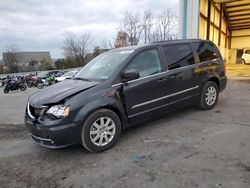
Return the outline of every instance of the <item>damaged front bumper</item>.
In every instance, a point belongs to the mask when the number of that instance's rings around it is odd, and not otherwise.
[[[76,144],[81,143],[81,125],[77,124],[72,120],[65,121],[67,120],[63,118],[61,119],[52,119],[44,117],[38,117],[30,111],[29,107],[27,107],[25,115],[25,124],[26,128],[30,134],[31,138],[38,144],[44,147],[51,148],[61,148]]]

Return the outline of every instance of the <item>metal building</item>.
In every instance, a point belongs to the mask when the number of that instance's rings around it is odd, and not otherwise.
[[[219,48],[226,63],[236,63],[238,58],[242,55],[244,49],[250,48],[250,0],[180,0],[180,38],[186,39],[187,38],[194,38],[207,39],[213,41]]]

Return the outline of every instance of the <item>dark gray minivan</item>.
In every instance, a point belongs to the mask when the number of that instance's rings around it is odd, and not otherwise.
[[[187,105],[197,105],[202,109],[210,109],[214,107],[218,100],[219,92],[225,89],[227,81],[224,63],[220,53],[216,46],[211,41],[197,40],[178,40],[174,41],[164,41],[142,46],[135,46],[117,49],[106,52],[98,56],[82,68],[73,78],[48,87],[32,95],[28,100],[25,116],[25,123],[32,139],[42,146],[50,148],[56,148],[65,147],[74,144],[81,144],[88,150],[92,152],[100,152],[111,148],[118,140],[122,130],[129,126],[155,117],[159,115]]]

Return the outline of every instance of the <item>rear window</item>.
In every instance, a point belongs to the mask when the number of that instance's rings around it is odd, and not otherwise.
[[[163,47],[165,55],[167,60],[168,68],[170,70],[183,67],[194,64],[195,62],[193,54],[193,52],[190,45],[188,44],[181,44],[179,45],[171,45],[165,46]]]
[[[219,58],[221,56],[217,53],[219,52],[209,43],[207,42],[196,42],[198,43],[193,43],[193,45],[198,54],[200,61],[201,62],[212,60]]]

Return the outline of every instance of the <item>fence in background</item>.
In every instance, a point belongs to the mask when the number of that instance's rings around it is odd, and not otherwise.
[[[11,76],[25,76],[31,74],[36,74],[44,72],[48,72],[49,70],[47,71],[36,71],[24,72],[12,73],[0,74],[0,78],[5,77],[8,75]],[[83,67],[78,67],[76,68],[63,69],[51,70],[52,71],[60,71],[64,72],[73,71],[77,70],[77,71],[81,69]]]

